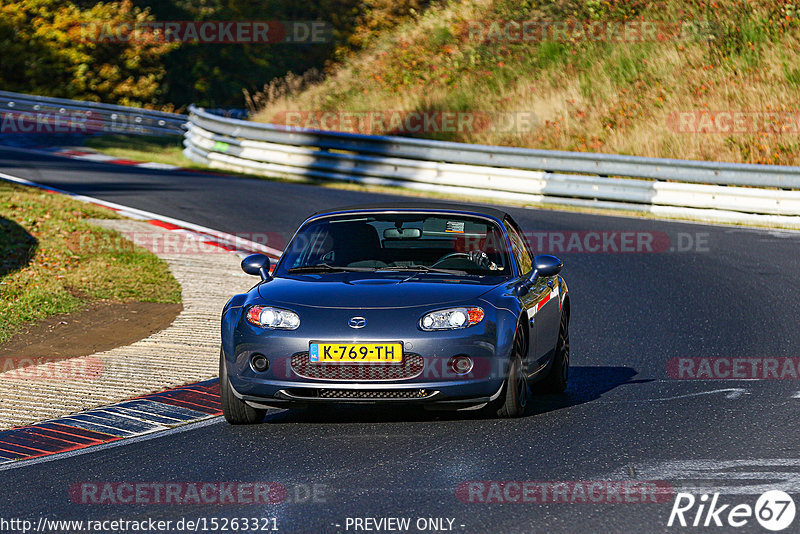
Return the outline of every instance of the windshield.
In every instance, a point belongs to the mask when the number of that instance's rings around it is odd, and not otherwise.
[[[311,222],[300,230],[288,247],[277,269],[276,275],[352,271],[360,272],[393,271],[423,272],[441,274],[499,276],[511,274],[510,263],[503,231],[492,220],[475,217],[443,214],[397,213],[393,214],[345,215]]]

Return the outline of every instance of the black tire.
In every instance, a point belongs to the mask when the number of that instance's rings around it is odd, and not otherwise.
[[[520,327],[518,328],[515,336],[514,345],[514,350],[509,364],[508,371],[504,387],[504,392],[498,403],[497,415],[502,418],[513,418],[522,416],[525,412],[527,404],[529,389],[527,379],[527,374],[525,371],[523,357],[526,352],[524,335]]]
[[[558,338],[555,351],[554,361],[547,375],[537,386],[537,390],[543,393],[562,393],[567,387],[569,375],[570,352],[569,341],[569,317],[565,310],[562,311]]]
[[[237,397],[232,392],[222,351],[220,351],[220,369],[219,374],[220,394],[223,416],[227,422],[234,425],[245,424],[256,424],[262,422],[265,416],[266,410],[253,408]]]

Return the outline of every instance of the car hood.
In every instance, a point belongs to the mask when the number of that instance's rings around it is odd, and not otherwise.
[[[452,279],[434,279],[433,276],[425,275],[409,280],[410,274],[404,272],[402,276],[384,277],[365,276],[361,273],[328,273],[324,275],[304,275],[275,278],[262,283],[258,287],[259,295],[270,303],[324,308],[357,309],[372,309],[446,305],[475,299],[492,290],[500,281]]]

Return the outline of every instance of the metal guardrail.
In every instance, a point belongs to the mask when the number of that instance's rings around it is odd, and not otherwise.
[[[476,197],[653,212],[657,214],[715,221],[782,225],[800,228],[800,167],[723,163],[489,146],[406,138],[305,130],[220,117],[192,106],[184,142],[184,153],[188,158],[220,169],[287,177],[337,180],[395,186]]]
[[[221,169],[285,177],[336,180],[393,186],[472,197],[642,211],[665,215],[716,221],[782,225],[800,228],[800,167],[724,163],[490,146],[387,136],[374,136],[283,127],[232,118],[191,106],[189,116],[145,109],[0,91],[0,113],[64,118],[92,125],[92,132],[184,136],[184,154],[191,159]],[[227,115],[241,116],[240,110],[224,110]]]
[[[35,122],[39,116],[49,120],[56,119],[74,127],[68,129],[77,132],[119,134],[136,134],[174,136],[183,135],[186,129],[187,115],[163,112],[131,107],[67,99],[37,96],[0,91],[0,112],[16,114],[23,117],[29,117]],[[74,126],[83,126],[82,130]]]

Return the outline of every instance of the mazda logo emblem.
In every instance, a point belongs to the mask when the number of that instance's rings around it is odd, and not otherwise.
[[[352,317],[348,322],[348,324],[351,328],[358,329],[362,328],[366,326],[366,319],[362,317]]]

